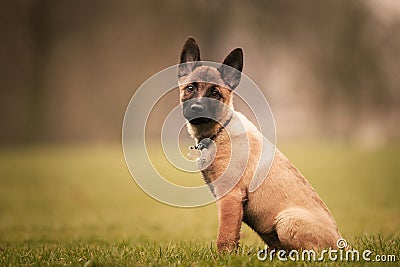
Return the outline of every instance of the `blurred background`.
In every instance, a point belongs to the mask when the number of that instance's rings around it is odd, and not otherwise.
[[[399,187],[400,85],[400,2],[388,0],[347,1],[343,0],[309,1],[209,1],[205,0],[85,1],[18,0],[2,2],[0,13],[1,26],[0,59],[0,124],[0,232],[4,238],[30,238],[49,235],[53,238],[62,235],[80,237],[115,232],[117,238],[139,236],[150,238],[176,238],[177,224],[187,237],[213,238],[216,230],[216,214],[214,205],[194,210],[177,209],[159,204],[141,192],[130,177],[124,163],[121,145],[121,130],[124,112],[135,90],[151,75],[178,62],[180,50],[188,36],[196,37],[201,49],[202,59],[221,62],[232,49],[242,46],[245,55],[244,71],[265,93],[276,119],[278,145],[309,179],[330,207],[345,233],[376,232],[395,233],[400,227]],[[157,109],[160,114],[168,114],[170,106]],[[210,219],[206,224],[196,221],[199,216]],[[149,217],[155,212],[158,217]]]
[[[0,135],[0,144],[84,142],[119,142],[121,134],[121,125],[125,109],[135,89],[151,75],[177,62],[182,45],[188,36],[194,36],[199,43],[204,60],[221,61],[234,47],[243,47],[245,54],[244,71],[265,93],[272,107],[280,137],[316,134],[337,138],[354,138],[369,142],[383,142],[399,136],[400,92],[400,5],[395,1],[305,1],[301,4],[290,1],[215,1],[197,0],[188,2],[176,0],[164,1],[44,1],[4,1],[0,17],[2,22],[0,56],[2,68],[0,73],[1,91],[0,118],[3,126]]]

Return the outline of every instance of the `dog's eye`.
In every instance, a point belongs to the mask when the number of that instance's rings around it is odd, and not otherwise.
[[[211,96],[218,97],[220,97],[220,94],[218,90],[214,87],[214,88],[211,89]]]
[[[185,87],[185,89],[186,91],[191,93],[194,92],[195,89],[193,85],[191,84],[189,84],[189,85]]]

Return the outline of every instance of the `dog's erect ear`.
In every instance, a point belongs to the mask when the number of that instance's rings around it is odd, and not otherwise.
[[[187,75],[193,71],[194,69],[200,65],[197,61],[200,61],[200,52],[199,47],[194,38],[190,37],[189,37],[185,43],[182,49],[182,51],[180,57],[180,63],[178,71],[178,77],[181,77]],[[181,64],[184,63],[186,64]]]
[[[243,52],[241,48],[236,48],[226,57],[223,63],[218,69],[220,71],[221,75],[221,76],[224,81],[232,90],[236,88],[238,85],[240,81],[241,77],[241,72],[243,68]],[[230,66],[232,68],[230,68],[226,66]]]

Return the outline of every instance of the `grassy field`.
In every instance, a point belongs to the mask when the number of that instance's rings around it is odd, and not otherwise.
[[[214,204],[199,208],[175,208],[157,202],[141,191],[130,176],[124,161],[121,146],[74,146],[7,148],[0,149],[0,266],[15,265],[83,265],[87,266],[110,265],[149,265],[162,266],[171,265],[198,266],[211,265],[238,266],[299,265],[299,262],[259,261],[256,252],[265,246],[247,226],[242,227],[241,249],[234,255],[217,255],[215,245],[215,238],[217,230],[217,212]],[[327,204],[337,220],[341,233],[351,246],[359,250],[369,249],[376,254],[395,255],[398,264],[400,260],[400,193],[400,143],[378,148],[362,148],[352,144],[321,142],[281,143],[279,147],[305,175]],[[372,263],[361,261],[347,263],[351,265],[367,265]],[[321,265],[322,263],[302,262],[303,266]],[[331,262],[332,267],[338,262]]]

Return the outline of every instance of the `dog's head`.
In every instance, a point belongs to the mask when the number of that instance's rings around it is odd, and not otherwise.
[[[241,78],[241,73],[243,66],[243,54],[242,49],[238,48],[234,49],[225,59],[222,64],[217,67],[206,66],[201,64],[200,53],[199,47],[193,38],[189,38],[184,45],[180,57],[180,64],[178,70],[178,76],[180,92],[180,101],[183,107],[183,114],[187,121],[192,125],[205,125],[215,121],[221,121],[227,112],[226,107],[233,108],[232,101],[233,90],[238,86]]]

